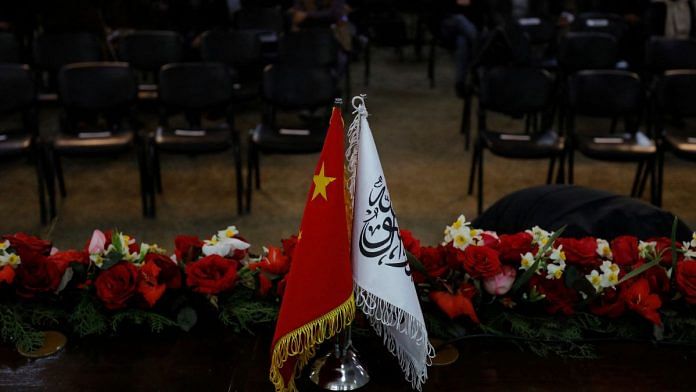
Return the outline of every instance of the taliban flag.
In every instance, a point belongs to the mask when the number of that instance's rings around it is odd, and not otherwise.
[[[300,228],[299,237],[294,253],[272,343],[270,378],[277,391],[296,391],[295,378],[314,355],[316,346],[340,331],[352,322],[355,312],[349,246],[344,187],[344,140],[343,123],[340,108],[334,107],[323,149],[314,172]]]
[[[354,287],[357,307],[361,309],[378,335],[382,336],[385,345],[398,360],[406,379],[419,391],[427,378],[427,368],[434,351],[428,340],[428,336],[402,240],[381,164],[367,119],[367,112],[362,101],[357,108],[358,114],[350,128],[349,166],[348,170],[350,174],[349,188],[354,200],[352,231],[352,260]],[[359,96],[352,100],[363,101]]]

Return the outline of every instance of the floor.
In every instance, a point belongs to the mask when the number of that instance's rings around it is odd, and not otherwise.
[[[261,157],[262,190],[254,192],[254,208],[250,215],[238,216],[236,212],[235,180],[231,153],[203,156],[162,155],[163,194],[157,198],[157,219],[142,218],[135,154],[125,155],[117,159],[80,160],[66,158],[64,165],[68,196],[58,202],[58,217],[48,226],[39,225],[35,177],[32,167],[25,163],[4,164],[1,171],[0,212],[0,233],[28,232],[53,240],[56,247],[63,248],[83,247],[94,228],[117,228],[143,241],[172,249],[174,237],[180,233],[207,237],[229,225],[236,225],[257,251],[262,245],[275,244],[297,230],[318,155],[271,155]],[[408,50],[403,61],[390,49],[374,50],[372,73],[369,88],[362,85],[362,63],[352,64],[353,94],[366,93],[370,121],[400,225],[411,230],[427,244],[442,241],[442,229],[461,213],[473,219],[476,209],[476,198],[468,195],[466,188],[472,153],[464,150],[464,142],[459,130],[462,102],[454,95],[452,59],[444,52],[439,53],[436,88],[429,88],[425,59],[419,60]],[[485,164],[485,205],[489,205],[507,193],[545,182],[547,162],[501,159],[487,153]],[[667,155],[665,175],[664,207],[676,214],[691,226],[696,228],[696,165]],[[636,165],[595,162],[577,155],[575,183],[628,195]],[[245,133],[259,121],[259,104],[240,109],[237,127]],[[42,111],[41,133],[48,136],[56,128],[58,117],[55,110]],[[495,129],[508,129],[521,123],[501,116],[493,116],[488,123]],[[142,120],[152,128],[155,123],[155,115],[142,115]],[[588,129],[599,125],[593,121],[579,121],[578,127]],[[348,108],[344,113],[345,122],[350,123],[352,116]]]

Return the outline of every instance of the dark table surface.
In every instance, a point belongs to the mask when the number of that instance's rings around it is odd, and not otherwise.
[[[40,359],[28,359],[19,355],[14,348],[7,345],[0,346],[0,391],[274,391],[268,379],[270,333],[266,331],[255,336],[237,335],[228,330],[214,329],[190,334],[172,333],[156,336],[144,332],[109,338],[70,339],[65,349],[52,356]],[[542,358],[521,350],[510,342],[488,339],[478,339],[457,343],[461,357],[452,365],[431,368],[424,391],[521,390],[647,390],[696,390],[696,349],[680,347],[656,347],[648,343],[602,343],[597,346],[600,358],[591,360],[576,360],[554,357]],[[408,391],[410,385],[404,382],[397,364],[378,338],[355,338],[355,344],[371,377],[371,381],[362,391]],[[299,390],[318,391],[308,380],[306,373],[298,382]]]

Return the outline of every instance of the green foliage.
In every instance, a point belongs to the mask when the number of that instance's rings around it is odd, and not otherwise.
[[[152,333],[161,333],[165,328],[169,327],[178,326],[177,322],[155,312],[136,309],[128,309],[126,310],[120,311],[113,315],[111,319],[111,327],[114,332],[118,332],[119,327],[121,327],[123,323],[131,323],[137,325],[148,325]]]
[[[278,309],[277,304],[255,298],[253,291],[246,289],[238,289],[223,301],[220,307],[219,318],[224,325],[232,327],[234,331],[238,333],[243,330],[249,333],[253,334],[251,327],[262,324],[273,322],[277,319]]]
[[[105,333],[108,328],[108,321],[106,316],[102,313],[100,305],[89,294],[85,292],[80,300],[73,310],[68,318],[69,322],[72,326],[73,331],[82,337],[90,335],[99,335]]]
[[[441,339],[446,341],[459,339],[465,337],[467,332],[465,327],[456,321],[450,320],[441,315],[428,312],[424,314],[424,319],[429,336]]]
[[[16,344],[19,349],[25,351],[32,351],[37,349],[43,344],[44,338],[42,333],[32,328],[30,324],[23,320],[22,313],[18,305],[12,305],[0,304],[0,338],[4,341]]]
[[[54,326],[60,324],[61,320],[65,319],[67,315],[65,311],[59,308],[54,308],[42,306],[31,306],[29,307],[25,307],[25,319],[28,319],[30,324],[34,326]]]

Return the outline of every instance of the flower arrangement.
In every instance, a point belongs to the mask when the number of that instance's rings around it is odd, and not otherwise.
[[[643,239],[625,235],[612,239],[562,237],[562,229],[552,232],[536,227],[514,234],[500,234],[475,228],[462,216],[445,229],[443,242],[436,246],[424,246],[407,230],[401,232],[431,336],[450,341],[484,334],[511,339],[537,353],[585,357],[593,355],[591,346],[582,343],[583,339],[608,338],[637,338],[680,343],[696,341],[694,305],[696,301],[696,233],[690,241],[679,243],[667,237]],[[144,325],[156,334],[167,328],[191,329],[205,314],[237,332],[253,333],[261,326],[275,322],[298,237],[281,240],[281,246],[265,246],[259,255],[250,253],[250,245],[232,225],[205,239],[185,234],[175,237],[173,254],[156,245],[145,243],[119,231],[94,231],[83,250],[59,250],[47,241],[22,233],[0,236],[0,338],[29,351],[42,343],[40,328],[60,325],[65,331],[79,336],[117,334],[125,327]]]

